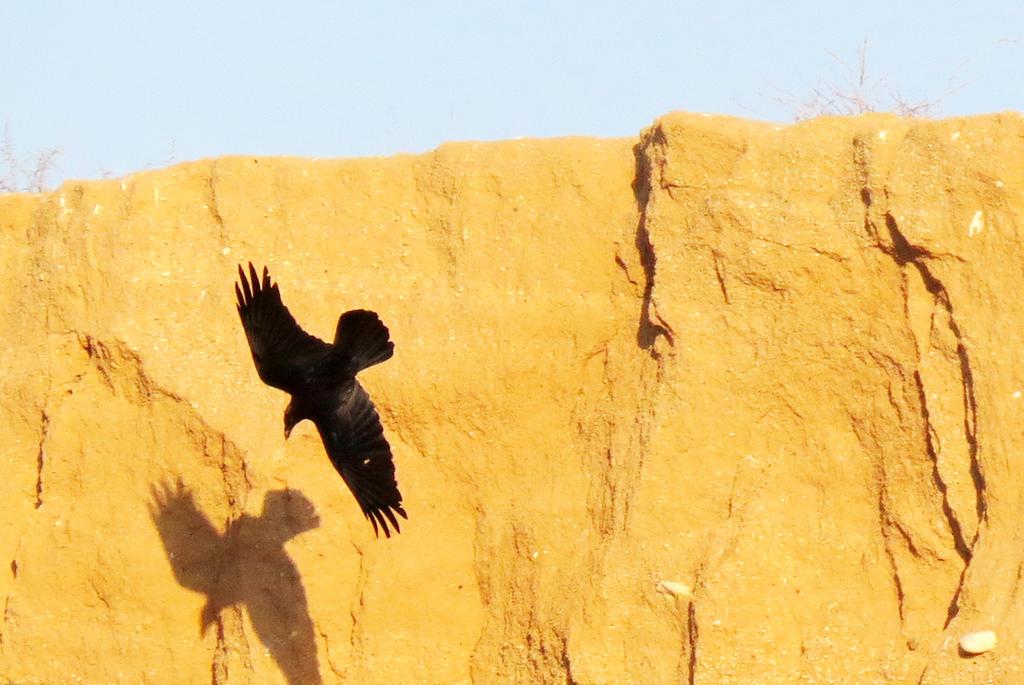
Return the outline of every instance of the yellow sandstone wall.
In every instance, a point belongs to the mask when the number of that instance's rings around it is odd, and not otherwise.
[[[1012,114],[929,122],[882,116],[827,118],[785,127],[726,118],[673,113],[632,139],[573,139],[451,144],[423,156],[331,161],[231,158],[185,164],[120,180],[68,184],[50,195],[0,197],[0,416],[7,438],[0,442],[0,681],[15,683],[868,683],[1024,683],[1024,295],[1024,117]],[[282,440],[283,395],[258,381],[233,305],[235,264],[268,264],[291,310],[308,331],[328,339],[342,310],[372,307],[390,327],[397,355],[360,376],[381,411],[410,518],[399,537],[376,540],[307,422]],[[961,635],[990,628],[1000,640],[993,651],[972,658],[957,649]]]

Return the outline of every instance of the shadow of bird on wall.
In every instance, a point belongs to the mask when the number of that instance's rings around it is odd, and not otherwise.
[[[256,517],[245,514],[230,523],[222,535],[198,507],[192,494],[179,479],[175,487],[165,482],[153,488],[150,514],[159,533],[175,577],[182,586],[207,595],[207,601],[200,614],[200,636],[217,621],[221,610],[239,604],[245,606],[254,630],[286,677],[290,685],[321,683],[313,625],[300,575],[284,548],[284,543],[296,535],[319,526],[319,519],[311,502],[300,491],[278,490],[266,493],[262,514]]]

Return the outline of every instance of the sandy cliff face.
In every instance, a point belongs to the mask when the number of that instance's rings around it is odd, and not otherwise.
[[[788,127],[690,115],[667,115],[635,140],[562,140],[448,145],[424,156],[338,161],[233,158],[194,163],[114,181],[70,184],[50,195],[0,197],[1,360],[0,415],[6,428],[0,484],[0,678],[13,683],[620,682],[1017,682],[1024,677],[1024,595],[1020,591],[1024,423],[1024,241],[1024,118],[1007,115],[931,122],[878,117],[823,119]],[[397,355],[360,376],[380,409],[410,518],[397,538],[377,540],[327,460],[310,423],[281,439],[285,395],[259,383],[233,306],[236,262],[268,263],[292,311],[309,332],[329,338],[341,310],[372,307],[390,327]],[[972,659],[957,651],[960,635],[994,629],[997,649]]]

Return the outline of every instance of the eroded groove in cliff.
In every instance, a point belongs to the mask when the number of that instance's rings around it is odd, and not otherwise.
[[[901,266],[912,265],[919,275],[927,291],[945,315],[945,321],[955,341],[963,403],[963,431],[968,450],[970,476],[974,487],[976,516],[979,524],[969,542],[965,537],[961,527],[950,505],[945,486],[940,476],[936,476],[936,484],[942,484],[943,509],[954,535],[957,552],[965,562],[956,587],[948,606],[944,627],[948,627],[959,611],[959,602],[967,569],[986,514],[985,491],[986,486],[979,459],[979,442],[977,434],[977,410],[971,362],[949,293],[943,284],[931,271],[925,260],[938,257],[925,249],[911,244],[901,232],[893,215],[886,212],[885,221],[892,247],[884,250]],[[921,406],[928,431],[928,452],[938,473],[938,456],[932,438],[933,430],[929,418],[923,381],[919,373],[915,373],[919,389]]]
[[[616,254],[614,258],[617,266],[622,270],[628,281],[636,290],[637,296],[641,295],[641,285],[632,277],[628,266],[619,254]]]
[[[222,247],[227,247],[227,239],[225,233],[225,223],[219,208],[219,202],[217,190],[217,180],[216,163],[212,163],[207,180],[207,194],[206,205],[211,217],[216,225],[219,235],[219,240]]]
[[[984,493],[985,485],[978,458],[979,446],[976,428],[976,407],[970,358],[947,289],[931,271],[926,260],[951,257],[958,260],[956,255],[936,254],[922,247],[912,244],[900,230],[891,212],[885,212],[884,219],[888,241],[872,219],[871,209],[873,197],[869,184],[867,149],[862,144],[855,147],[855,159],[862,172],[861,200],[865,210],[864,217],[864,232],[873,239],[877,248],[891,257],[899,267],[913,266],[934,302],[945,313],[946,323],[956,342],[960,384],[962,388],[964,412],[964,438],[968,449],[970,474],[974,485],[976,510],[979,524],[983,519],[985,511]],[[949,527],[957,553],[963,562],[957,585],[948,605],[944,627],[948,626],[959,611],[959,602],[966,574],[981,527],[976,528],[971,540],[967,540],[963,527],[951,503],[947,484],[943,478],[939,466],[938,443],[930,414],[924,380],[919,371],[915,370],[914,378],[926,434],[926,450],[932,465],[933,480],[941,496],[943,514]]]
[[[987,512],[987,507],[984,495],[986,487],[985,477],[981,470],[979,455],[979,445],[977,435],[977,407],[973,379],[973,374],[967,349],[963,342],[963,338],[954,318],[952,308],[947,295],[944,299],[950,318],[950,327],[957,340],[957,353],[961,368],[961,373],[963,380],[963,400],[965,412],[964,426],[966,438],[968,442],[971,465],[970,471],[977,495],[976,508],[979,523],[984,520]]]
[[[345,674],[344,670],[335,664],[331,651],[330,643],[328,633],[318,627],[317,632],[323,644],[324,649],[323,650],[327,663],[333,674],[339,678],[343,678]]]
[[[689,650],[688,671],[688,685],[694,685],[696,682],[697,666],[697,655],[699,636],[699,629],[697,618],[696,601],[691,599],[689,606],[688,617],[687,637]]]
[[[562,635],[561,640],[561,663],[565,673],[565,685],[581,685],[580,681],[574,675],[569,650],[568,637]]]
[[[214,433],[215,437],[219,439],[218,451],[219,465],[226,497],[232,514],[232,519],[243,515],[248,496],[252,492],[253,486],[244,456],[240,450],[221,433]],[[204,444],[204,451],[208,452],[208,445]]]
[[[654,346],[658,337],[663,337],[670,346],[674,346],[674,331],[671,325],[658,314],[656,305],[653,300],[656,273],[657,257],[647,226],[647,211],[651,193],[652,171],[648,153],[648,145],[665,140],[659,130],[654,133],[649,140],[643,140],[634,147],[635,174],[632,186],[638,210],[638,222],[634,242],[644,273],[644,285],[641,305],[640,320],[637,333],[637,344],[656,358],[660,356]]]
[[[948,487],[940,474],[938,454],[936,448],[935,431],[932,425],[929,412],[924,384],[919,371],[914,371],[914,377],[923,419],[925,432],[926,451],[932,464],[932,479],[941,496],[942,509],[953,536],[956,550],[961,559],[968,563],[972,555],[970,547],[963,534],[962,527],[952,508],[949,498]]]
[[[725,269],[721,253],[716,250],[712,249],[711,253],[715,273],[724,302],[727,305],[731,304],[730,298],[726,281]]]
[[[35,493],[34,508],[38,510],[43,505],[44,477],[44,470],[46,458],[46,454],[45,445],[48,437],[49,423],[49,417],[45,410],[41,410],[41,426],[40,439],[37,454],[37,475],[35,487]]]
[[[985,519],[986,512],[985,493],[986,486],[979,459],[979,443],[977,433],[977,408],[970,355],[964,341],[964,336],[959,326],[951,299],[945,286],[931,272],[923,258],[934,257],[927,250],[911,245],[899,229],[894,217],[887,212],[884,219],[892,241],[892,255],[899,265],[911,264],[915,267],[928,291],[945,312],[948,326],[956,342],[964,411],[964,436],[967,443],[970,463],[969,469],[975,492],[975,506],[979,524]],[[977,538],[979,528],[970,544],[972,547]]]
[[[895,527],[903,536],[905,542],[913,552],[913,545],[905,531],[893,522],[885,503],[887,495],[883,477],[883,486],[879,489],[878,498],[878,505],[879,525],[882,532],[883,549],[892,575],[893,586],[896,594],[897,606],[901,624],[905,621],[905,594],[900,576],[891,536],[883,532],[890,526]]]
[[[226,643],[225,636],[224,621],[222,616],[218,615],[215,620],[216,632],[216,643],[214,651],[214,656],[211,663],[211,685],[226,685],[228,682],[228,663],[229,649]]]
[[[369,578],[369,570],[367,564],[366,553],[362,546],[354,539],[350,539],[349,543],[358,558],[357,577],[353,594],[353,599],[348,608],[348,615],[350,620],[348,637],[349,645],[349,654],[361,654],[363,635],[362,633],[363,619],[366,609],[366,589]],[[352,664],[348,663],[343,667],[346,673],[352,668]]]
[[[876,246],[902,267],[910,265],[917,271],[927,291],[945,314],[948,327],[956,342],[960,381],[963,395],[964,415],[964,438],[968,448],[969,468],[975,492],[975,507],[979,523],[983,520],[985,512],[984,490],[985,484],[979,461],[979,445],[976,430],[976,404],[970,358],[948,292],[939,279],[932,274],[926,260],[952,256],[935,254],[925,248],[912,244],[900,230],[892,213],[887,211],[883,216],[889,240],[884,239],[870,215],[873,196],[868,186],[866,152],[858,146],[854,154],[862,171],[861,200],[865,208],[864,223],[865,232],[874,239]],[[941,495],[943,512],[953,537],[957,553],[965,563],[964,572],[981,528],[976,529],[971,540],[967,540],[960,522],[950,502],[947,484],[941,476],[938,453],[923,380],[918,370],[914,372],[926,434],[926,449],[933,466],[933,479]],[[954,614],[959,593],[959,589],[950,608],[950,619]]]
[[[10,600],[10,595],[5,596],[4,608],[2,618],[2,622],[0,622],[0,652],[3,652],[4,642],[4,638],[10,614],[9,610]]]

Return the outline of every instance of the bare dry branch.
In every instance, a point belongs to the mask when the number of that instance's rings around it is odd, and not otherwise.
[[[948,90],[938,98],[916,101],[907,97],[897,88],[891,85],[885,77],[872,77],[867,66],[867,39],[858,47],[856,64],[852,65],[833,53],[829,55],[840,67],[842,75],[839,81],[820,81],[811,91],[809,96],[796,96],[787,92],[774,99],[788,108],[792,113],[794,120],[799,121],[825,115],[842,115],[849,116],[878,111],[890,111],[904,116],[924,118],[936,115],[940,103],[956,90],[951,80]]]
[[[60,148],[53,148],[36,152],[23,158],[18,156],[8,125],[5,124],[0,142],[0,194],[20,192],[41,192],[47,189],[49,177],[57,169],[57,160],[60,154]]]

